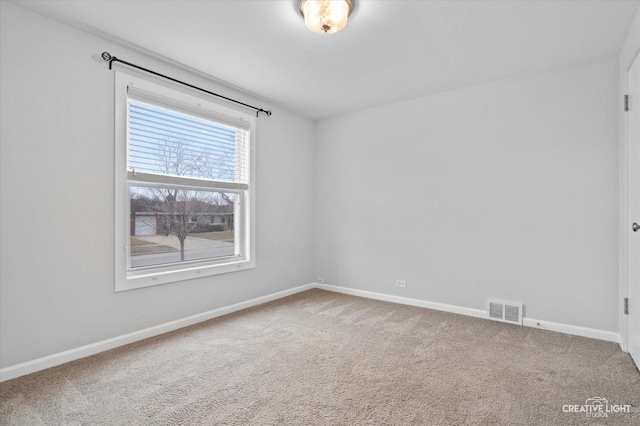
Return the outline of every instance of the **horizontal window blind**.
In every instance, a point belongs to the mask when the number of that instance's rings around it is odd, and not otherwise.
[[[203,107],[197,100],[192,100],[192,103],[183,102],[171,97],[164,96],[160,94],[141,89],[130,84],[127,88],[127,94],[128,98],[144,102],[151,105],[154,105],[199,117],[232,127],[249,130],[250,123],[242,119],[223,114]]]
[[[192,112],[183,107],[163,103],[157,99],[146,99],[138,93],[130,93],[128,100],[128,166],[129,170],[169,176],[176,176],[249,185],[249,153],[250,135],[248,129],[231,124],[231,120],[217,119],[214,115],[208,116],[201,107],[191,106]]]

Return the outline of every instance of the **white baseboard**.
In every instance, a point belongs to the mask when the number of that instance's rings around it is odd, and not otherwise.
[[[368,298],[402,304],[421,307],[480,318],[488,319],[486,311],[475,309],[415,299],[360,290],[351,288],[316,283],[315,287],[324,290]],[[538,328],[573,335],[591,338],[618,343],[622,346],[622,340],[619,333],[547,321],[534,319],[525,317],[523,320],[523,326]]]
[[[628,350],[626,346],[626,343],[623,338],[621,333],[618,333],[617,336],[617,342],[623,352],[628,353]]]
[[[487,313],[483,310],[475,309],[427,301],[419,299],[410,298],[379,293],[345,287],[316,283],[314,287],[321,289],[334,292],[356,296],[378,300],[425,308],[464,315],[481,318],[487,318]]]
[[[552,331],[579,336],[617,343],[621,345],[622,341],[620,334],[615,332],[608,331],[590,328],[547,321],[528,318],[523,318],[523,325],[529,327],[537,328]]]
[[[300,286],[199,314],[84,346],[4,368],[0,369],[0,382],[19,377],[118,347],[185,327],[248,308],[269,302],[304,291],[316,288],[328,291],[384,301],[431,309],[486,319],[488,314],[483,310],[475,309],[416,299],[325,284],[312,283]],[[528,318],[523,318],[523,325],[531,327],[613,342],[622,345],[622,339],[619,333]]]
[[[304,291],[314,288],[315,284],[311,283],[253,299],[188,317],[141,330],[124,335],[76,348],[12,366],[0,369],[0,382],[8,380],[59,365],[118,347],[185,327],[238,311],[262,304]]]

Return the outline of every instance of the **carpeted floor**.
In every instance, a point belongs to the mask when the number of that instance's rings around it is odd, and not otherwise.
[[[417,425],[507,425],[640,424],[640,375],[629,356],[621,351],[617,344],[317,290],[310,291],[0,384],[0,425]],[[592,397],[606,398],[609,406],[630,404],[629,413],[608,413],[608,417],[588,418],[585,413],[563,413],[563,405],[584,405]]]

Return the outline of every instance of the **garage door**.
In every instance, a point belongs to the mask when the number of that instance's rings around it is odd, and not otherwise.
[[[135,235],[139,236],[156,235],[156,216],[136,216],[135,223]]]

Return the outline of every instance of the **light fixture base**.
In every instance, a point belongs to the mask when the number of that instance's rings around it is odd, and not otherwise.
[[[344,0],[348,5],[349,6],[349,10],[348,17],[350,18],[353,14],[355,10],[356,6],[356,0]],[[297,8],[296,8],[299,14],[304,18],[304,16],[303,7],[307,0],[294,0],[295,3],[297,3]]]

